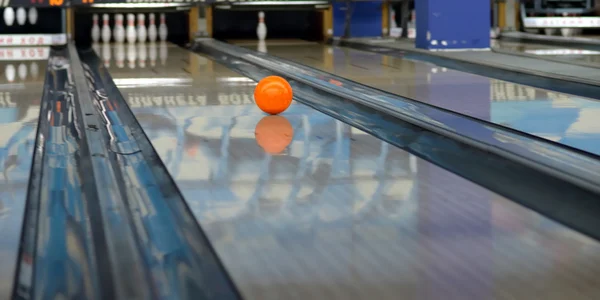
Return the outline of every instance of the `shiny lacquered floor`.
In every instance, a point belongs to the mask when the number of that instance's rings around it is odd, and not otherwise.
[[[114,59],[115,46],[111,48],[113,57],[106,61],[112,76],[140,122],[245,299],[454,299],[594,299],[600,292],[600,247],[598,243],[494,193],[297,102],[280,116],[266,116],[253,104],[252,95],[255,82],[203,57],[165,43],[165,55],[152,64],[138,52],[131,63],[119,64]],[[414,75],[412,81],[399,80],[396,68],[384,69],[392,78],[378,83],[376,68],[382,68],[380,59],[341,49],[330,49],[315,44],[283,49],[313,57],[314,65],[326,68],[325,58],[333,58],[331,70],[341,69],[350,77],[390,86],[397,80],[399,87],[415,93],[416,85],[427,86],[432,67],[420,73],[414,67],[406,67],[406,73]],[[489,80],[484,99],[490,111],[490,90],[494,85]],[[392,61],[390,65],[405,68],[410,62]],[[347,55],[364,55],[363,59],[349,61]],[[469,87],[467,78],[459,77],[459,83]]]
[[[600,112],[600,101],[540,89],[453,70],[414,60],[404,59],[368,52],[307,42],[283,43],[260,45],[256,42],[233,42],[239,45],[264,52],[322,70],[392,93],[505,126],[595,154],[600,156],[600,119],[596,117]]]
[[[578,49],[570,47],[564,47],[530,43],[525,43],[497,40],[492,40],[492,47],[498,48],[503,50],[507,50],[526,53],[540,56],[542,58],[546,57],[567,62],[574,62],[584,64],[591,66],[600,67],[600,51],[582,49]]]
[[[40,54],[37,60],[31,56],[19,61],[13,57],[14,52],[21,52],[22,48],[0,48],[0,53],[4,54],[0,60],[0,136],[0,166],[2,166],[2,175],[0,175],[0,230],[2,234],[0,242],[0,295],[9,295],[13,289],[14,277],[18,261],[27,192],[40,109],[40,101],[43,91],[43,84],[46,68],[49,48],[26,48]],[[23,257],[23,261],[30,262],[32,257]],[[22,266],[27,269],[28,264]]]

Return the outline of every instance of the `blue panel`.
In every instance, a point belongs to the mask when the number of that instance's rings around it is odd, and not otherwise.
[[[351,37],[367,37],[382,36],[382,15],[381,2],[356,2],[351,5],[354,5],[354,10],[352,16],[350,33]],[[338,37],[343,36],[346,12],[346,4],[339,2],[333,2],[333,24],[334,36]]]
[[[458,0],[454,1],[440,0],[421,0],[415,2],[417,25],[417,30],[416,47],[426,49],[453,49],[486,48],[490,48],[490,38],[491,12],[490,1],[474,0]]]

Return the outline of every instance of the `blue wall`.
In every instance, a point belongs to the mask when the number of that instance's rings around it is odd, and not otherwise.
[[[490,1],[484,0],[417,0],[415,4],[417,23],[417,33],[416,44],[417,48],[434,49],[486,48],[490,47],[491,10]]]
[[[353,2],[354,9],[351,21],[351,37],[373,37],[382,35],[382,1],[377,2]],[[333,24],[334,36],[339,37],[343,35],[346,10],[345,9],[347,4],[339,2],[333,2]]]

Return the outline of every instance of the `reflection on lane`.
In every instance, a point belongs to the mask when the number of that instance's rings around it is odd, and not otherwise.
[[[592,67],[595,65],[600,65],[600,51],[573,48],[530,43],[523,43],[497,40],[493,40],[492,47],[500,49],[518,52],[522,52],[528,54],[538,55],[542,57],[548,57],[561,60],[567,62],[574,62],[582,64],[587,64]]]
[[[595,117],[600,111],[600,101],[558,93],[439,67],[426,63],[344,48],[319,45],[311,43],[303,47],[279,45],[271,45],[267,45],[268,53],[328,72],[392,93],[512,128],[598,155],[600,154],[600,119]]]
[[[192,85],[167,90],[154,87],[130,87],[122,90],[132,109],[242,293],[248,299],[308,298],[319,299],[397,298],[398,293],[409,299],[435,299],[443,297],[454,299],[523,298],[560,295],[592,295],[600,291],[600,247],[593,241],[474,184],[360,131],[296,102],[274,123],[252,103],[253,84],[209,61],[200,67]],[[280,126],[287,123],[291,125],[291,131]]]
[[[49,47],[33,47],[23,48],[11,47],[9,48],[0,48],[0,70],[3,70],[4,76],[0,76],[0,167],[1,171],[0,180],[0,229],[2,236],[0,243],[0,297],[7,298],[12,291],[20,244],[27,193],[40,109],[40,100],[42,95],[44,77],[39,75],[46,69]],[[23,257],[25,272],[31,271],[31,262],[33,257]]]

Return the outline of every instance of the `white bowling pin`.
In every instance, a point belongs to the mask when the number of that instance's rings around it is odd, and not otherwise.
[[[97,43],[99,41],[100,37],[100,28],[98,22],[98,16],[97,14],[93,14],[93,24],[91,32],[92,41],[93,43]]]
[[[8,82],[10,83],[14,82],[16,74],[16,70],[14,66],[15,65],[9,64],[5,66],[5,75]]]
[[[136,65],[136,56],[137,52],[136,45],[130,42],[127,47],[127,53],[128,65],[130,69],[134,69]]]
[[[258,15],[259,17],[259,22],[257,28],[257,35],[259,40],[263,40],[266,38],[267,34],[267,28],[265,23],[264,22],[265,15],[264,12],[260,11]]]
[[[150,63],[151,67],[155,67],[156,63],[157,53],[157,47],[156,43],[152,42],[149,46],[149,55]]]
[[[17,24],[20,25],[24,25],[26,21],[27,17],[27,15],[25,10],[23,7],[19,7],[16,12],[16,16]]]
[[[145,15],[143,14],[138,14],[137,23],[138,23],[137,28],[137,34],[138,42],[144,43],[146,41],[147,37],[147,32],[145,24]]]
[[[37,62],[33,61],[30,65],[30,73],[34,79],[37,79],[39,75],[39,67]]]
[[[37,21],[38,17],[38,13],[36,7],[30,7],[28,13],[28,20],[30,24],[35,25]]]
[[[15,16],[15,12],[13,8],[11,7],[7,7],[4,9],[3,16],[4,20],[6,25],[11,26],[14,24]]]
[[[111,55],[111,51],[110,44],[108,43],[103,43],[102,48],[102,55],[105,67],[108,68],[110,67]]]
[[[125,48],[123,44],[122,43],[118,43],[116,48],[115,49],[116,64],[118,68],[122,68],[124,67],[125,53]]]
[[[148,38],[150,42],[152,42],[156,41],[157,37],[157,28],[155,24],[155,14],[150,12],[149,17],[148,37]]]
[[[166,42],[161,42],[159,47],[159,52],[161,63],[164,66],[168,57],[168,50]]]
[[[146,45],[145,43],[141,43],[139,44],[138,45],[138,64],[140,68],[145,68],[146,64],[147,54]]]
[[[168,33],[168,29],[166,23],[166,17],[164,13],[161,13],[160,16],[159,34],[159,37],[161,41],[166,41]]]
[[[27,67],[25,64],[21,63],[18,67],[18,75],[20,79],[24,81],[27,77],[28,68]]]
[[[127,18],[126,37],[128,42],[131,43],[135,43],[136,39],[135,19],[135,15],[130,13],[131,14],[127,14]]]
[[[125,29],[123,23],[124,18],[123,14],[118,14],[116,15],[115,16],[115,24],[114,31],[115,41],[119,43],[120,43],[124,42],[125,38]]]
[[[103,14],[103,18],[102,35],[102,40],[105,44],[106,43],[110,42],[111,36],[111,32],[109,24],[109,15],[107,14]]]

